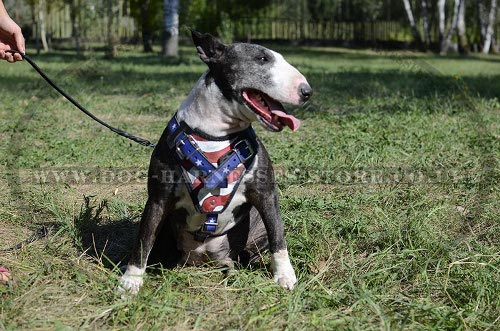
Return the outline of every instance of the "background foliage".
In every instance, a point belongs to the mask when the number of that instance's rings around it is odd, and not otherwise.
[[[267,0],[263,1],[251,0],[188,0],[180,2],[179,13],[182,36],[186,36],[187,27],[215,34],[226,40],[256,40],[320,41],[332,44],[391,47],[401,47],[415,41],[402,0],[310,0]],[[108,0],[63,0],[45,1],[43,6],[39,6],[39,0],[11,1],[6,1],[9,10],[23,26],[28,37],[36,40],[40,31],[39,12],[44,10],[49,39],[66,40],[75,34],[69,19],[69,5],[73,2],[81,36],[88,41],[104,40],[107,17],[106,5]],[[156,43],[161,40],[163,21],[163,0],[109,0],[113,8],[114,24],[113,33],[123,42],[138,42],[144,38]],[[479,50],[485,40],[481,32],[488,20],[489,10],[493,1],[489,0],[462,1],[465,7],[465,26],[469,49]],[[411,0],[410,3],[417,29],[421,36],[425,36],[424,21],[429,22],[429,34],[431,44],[426,47],[437,51],[440,47],[438,0]],[[445,1],[446,32],[451,29],[456,0]],[[493,26],[494,36],[494,52],[498,44],[500,25],[496,22]],[[453,43],[457,43],[458,39],[453,32]],[[423,4],[428,8],[424,12]]]

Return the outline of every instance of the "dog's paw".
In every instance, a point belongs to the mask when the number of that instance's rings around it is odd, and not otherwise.
[[[275,282],[285,289],[292,290],[297,282],[297,279],[293,270],[292,268],[290,273],[285,275],[277,274],[274,275],[273,278]]]
[[[273,280],[277,283],[282,287],[286,289],[292,290],[297,282],[297,279],[293,268],[291,264],[289,259],[287,250],[282,250],[272,254],[271,266],[273,273]]]
[[[123,295],[122,296],[129,294],[134,295],[138,293],[140,288],[143,284],[143,277],[144,271],[140,269],[133,266],[128,266],[126,271],[124,275],[120,278],[119,285],[116,290]]]

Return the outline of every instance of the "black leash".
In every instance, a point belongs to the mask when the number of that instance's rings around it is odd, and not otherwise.
[[[69,101],[76,107],[84,113],[95,121],[104,126],[113,132],[119,135],[129,139],[144,146],[151,147],[155,147],[156,145],[148,140],[135,136],[119,129],[113,127],[101,120],[91,113],[84,107],[71,97],[48,77],[33,60],[30,59],[27,55],[15,50],[7,50],[6,52],[14,54],[20,54],[24,60],[26,60],[43,79],[52,87]]]
[[[17,244],[5,249],[0,249],[0,255],[10,252],[22,249],[25,246],[31,243],[44,238],[48,236],[50,229],[46,226],[41,224],[40,228],[36,229],[30,237]]]

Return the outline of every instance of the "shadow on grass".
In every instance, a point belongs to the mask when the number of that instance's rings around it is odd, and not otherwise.
[[[187,95],[201,75],[202,70],[195,66],[185,67],[177,72],[160,72],[161,68],[170,66],[176,68],[179,63],[167,63],[155,54],[131,54],[109,61],[93,58],[83,61],[67,53],[42,54],[34,61],[71,63],[71,65],[55,72],[52,66],[46,70],[48,75],[65,90],[70,94],[85,93],[88,97],[94,95],[130,95],[135,96],[156,95],[160,98],[174,98],[180,95]],[[416,62],[409,64],[411,70],[388,69],[373,71],[360,68],[341,69],[337,72],[330,72],[305,64],[301,68],[316,92],[316,102],[328,103],[331,98],[340,103],[347,102],[354,98],[389,98],[395,96],[400,98],[419,99],[437,98],[454,99],[457,95],[457,77],[442,74],[425,63]],[[9,84],[3,84],[2,90],[6,92],[29,98],[35,95],[40,99],[55,98],[58,94],[33,72],[33,79],[18,76],[8,77]],[[500,75],[491,75],[460,76],[461,84],[467,88],[471,95],[487,98],[494,98],[500,96]],[[296,50],[297,55],[318,58],[317,52],[330,58],[366,59],[389,58],[383,55],[355,54],[339,52],[326,52],[311,50]],[[129,66],[116,66],[116,64],[126,64],[149,65],[159,69],[152,72]],[[185,59],[190,64],[191,57]],[[402,68],[407,64],[401,63]]]
[[[127,264],[129,256],[132,250],[138,234],[138,221],[139,215],[112,220],[105,216],[108,202],[104,200],[98,203],[89,197],[84,197],[84,202],[79,213],[74,220],[74,227],[72,235],[76,245],[87,255],[101,262],[106,268],[115,269]],[[165,226],[159,233],[148,259],[148,271],[154,273],[161,271],[161,268],[172,269],[177,266],[181,258],[181,254],[178,250],[169,230]],[[255,260],[245,262],[241,261],[236,263],[239,268],[262,269],[263,271],[268,269],[261,259],[253,259]]]
[[[137,234],[137,224],[136,220],[139,216],[126,217],[116,220],[110,220],[104,214],[107,207],[107,200],[97,203],[89,197],[84,197],[84,203],[81,208],[80,213],[74,218],[74,229],[73,237],[76,245],[88,255],[102,262],[104,266],[112,269],[127,262],[127,259]]]
[[[177,95],[182,87],[186,95],[194,85],[201,75],[201,73],[196,71],[177,73],[143,73],[127,70],[111,71],[100,63],[97,67],[93,67],[88,69],[80,68],[77,70],[70,69],[66,71],[53,74],[47,70],[46,73],[53,81],[69,94],[74,94],[79,93],[105,95],[130,95],[141,96],[153,93],[168,93],[169,89],[174,88]],[[24,77],[9,77],[9,83],[1,87],[4,92],[29,98],[35,95],[40,99],[54,99],[60,95],[40,77],[34,72],[31,80]]]
[[[32,54],[27,53],[29,57],[35,61],[54,63],[62,63],[66,64],[71,63],[77,63],[93,59],[107,63],[120,64],[151,65],[155,65],[176,66],[180,64],[190,65],[191,64],[201,64],[200,60],[194,56],[197,53],[194,47],[191,49],[185,48],[181,48],[179,52],[179,57],[175,59],[161,57],[158,53],[130,52],[129,51],[119,52],[119,55],[113,59],[106,59],[104,56],[104,52],[94,51],[85,52],[83,56],[78,56],[74,51],[62,50],[54,51],[50,53]]]
[[[105,215],[108,202],[104,200],[97,204],[91,197],[84,197],[84,201],[79,214],[75,217],[73,237],[77,246],[88,255],[98,260],[106,267],[110,269],[114,269],[127,264],[128,259],[138,235],[138,220],[141,215],[120,218],[116,220],[111,219]],[[172,269],[176,266],[180,256],[176,247],[172,247],[173,240],[157,240],[151,252],[148,262],[148,266],[155,265],[160,265],[164,268]],[[152,268],[153,272],[159,268]]]
[[[364,53],[358,49],[348,49],[340,47],[323,47],[319,46],[307,47],[302,47],[272,44],[263,44],[263,45],[281,53],[308,58],[315,58],[315,59],[328,57],[345,58],[353,60],[377,60],[390,59],[391,56],[399,59],[444,60],[442,61],[454,60],[479,61],[496,63],[500,61],[500,56],[494,54],[484,55],[475,53],[467,56],[455,54],[444,56],[434,53],[427,53],[411,52],[405,53],[405,50],[390,50],[373,48],[365,49],[365,51],[372,51],[373,53],[368,52]],[[422,54],[426,57],[421,57]]]

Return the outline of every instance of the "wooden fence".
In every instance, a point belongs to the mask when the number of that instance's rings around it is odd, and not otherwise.
[[[319,22],[305,21],[276,18],[242,18],[230,24],[237,39],[249,38],[254,39],[289,40],[334,40],[357,41],[374,41],[378,40],[385,41],[411,41],[411,34],[407,26],[398,21],[349,22],[337,21],[332,20]]]
[[[295,20],[276,18],[242,18],[233,21],[229,25],[236,39],[240,40],[263,39],[267,40],[312,41],[336,41],[372,43],[377,42],[401,42],[405,43],[413,40],[409,25],[406,21],[393,20],[389,21],[353,22],[337,21],[333,20],[318,22]],[[439,33],[436,26],[430,31],[431,42],[437,44],[439,40]],[[495,35],[497,46],[500,42],[500,22],[495,25]],[[469,43],[479,42],[479,40],[469,40]],[[423,30],[421,34],[423,37]]]
[[[80,10],[78,20],[80,37],[91,40],[101,41],[105,39],[107,26],[107,19],[101,10],[88,10]],[[47,31],[52,39],[68,39],[72,37],[73,30],[70,15],[70,9],[69,5],[64,5],[59,8],[55,8],[48,14],[46,19]],[[123,10],[124,6],[115,6],[113,21],[113,29],[116,36],[122,39],[130,39],[138,36],[138,29],[133,18],[124,14]],[[33,36],[36,38],[38,19],[33,30]]]

